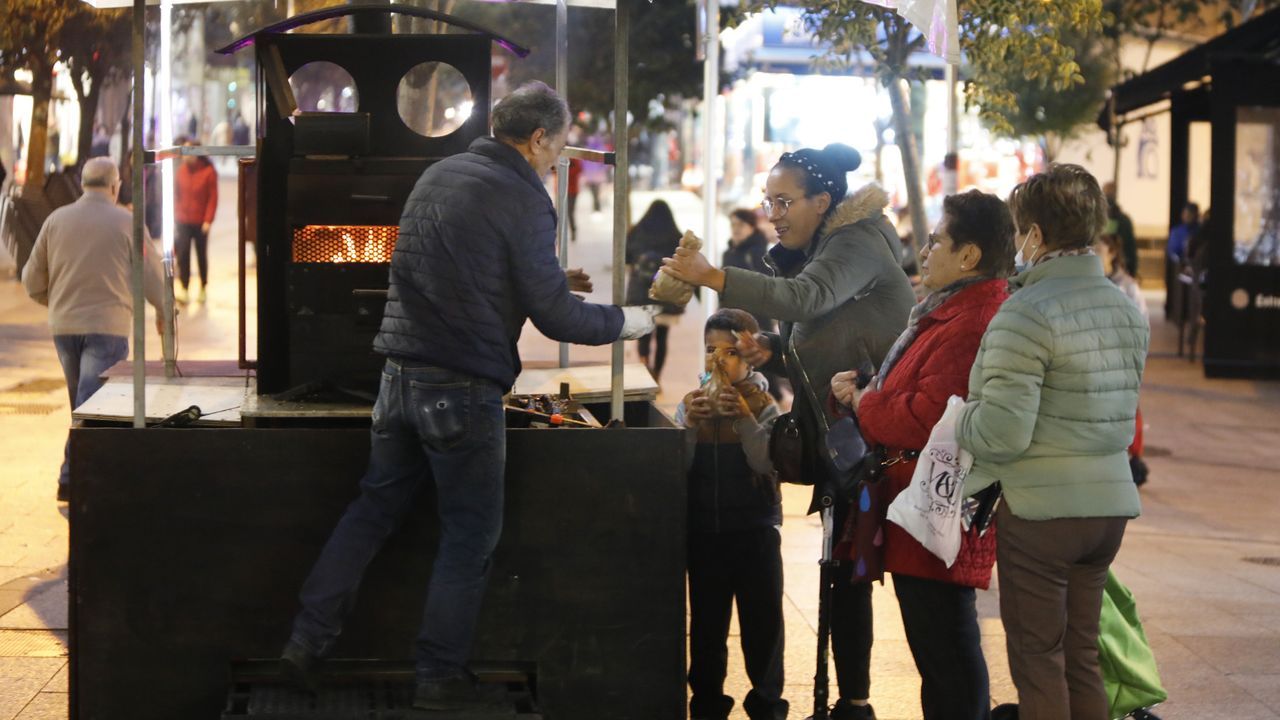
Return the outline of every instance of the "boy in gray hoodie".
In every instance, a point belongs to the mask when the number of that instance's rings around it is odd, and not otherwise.
[[[740,357],[735,344],[739,333],[757,333],[757,321],[743,310],[723,309],[710,316],[705,327],[707,382],[686,396],[677,410],[677,421],[688,428],[692,461],[689,473],[689,531],[688,564],[691,614],[689,683],[692,691],[690,718],[720,720],[727,717],[735,699],[722,693],[727,667],[727,640],[733,603],[737,602],[744,660],[753,688],[742,703],[751,720],[777,720],[786,717],[788,705],[781,697],[783,682],[782,560],[780,551],[781,495],[768,453],[769,432],[779,412],[763,377]]]

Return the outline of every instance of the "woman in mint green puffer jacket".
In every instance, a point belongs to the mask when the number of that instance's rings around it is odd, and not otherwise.
[[[1079,165],[1055,165],[1015,188],[1008,201],[1018,230],[1016,241],[1029,266],[1010,281],[1012,294],[989,324],[970,375],[969,398],[957,424],[957,442],[975,457],[964,491],[970,495],[995,482],[1001,483],[1004,500],[998,512],[997,564],[1002,618],[1006,632],[1011,673],[1019,695],[1019,716],[1039,720],[1107,717],[1108,705],[1097,662],[1098,621],[1107,569],[1119,548],[1127,521],[1141,510],[1126,454],[1133,437],[1138,396],[1149,340],[1149,328],[1134,304],[1108,280],[1090,246],[1106,223],[1106,201],[1096,180]]]

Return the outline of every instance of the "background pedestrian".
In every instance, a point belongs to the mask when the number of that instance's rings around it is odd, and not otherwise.
[[[191,252],[194,245],[201,287],[197,300],[202,303],[207,299],[208,275],[208,239],[218,200],[218,181],[217,172],[207,157],[187,155],[175,168],[175,221],[174,250],[178,267],[178,282],[175,288],[175,298],[183,304],[189,300],[188,289],[191,273]],[[181,139],[178,144],[187,147],[198,146],[194,140]]]
[[[682,235],[669,205],[664,200],[655,200],[636,224],[629,230],[626,243],[625,260],[629,269],[626,299],[627,305],[646,305],[652,302],[647,295],[664,258],[674,254]],[[649,369],[655,380],[660,380],[667,354],[670,328],[677,323],[685,308],[679,305],[663,304],[660,315],[655,319],[656,326],[653,334],[639,338],[637,347],[640,359]]]
[[[48,320],[65,379],[72,411],[104,385],[103,373],[128,356],[128,336],[132,326],[133,298],[131,284],[133,250],[131,213],[116,204],[121,184],[118,171],[111,158],[99,157],[88,160],[81,171],[82,196],[73,203],[54,210],[44,222],[22,273],[22,282],[28,295],[49,308]],[[156,308],[158,332],[162,302],[163,275],[158,251],[147,237],[144,243],[144,289],[147,300]],[[68,441],[58,481],[57,499],[64,502],[70,498],[70,458]]]
[[[721,263],[722,268],[734,267],[771,276],[773,271],[765,262],[765,256],[769,249],[769,240],[759,226],[760,220],[756,210],[739,208],[730,212],[730,243],[723,253]],[[780,376],[766,370],[760,371],[769,385],[769,393],[777,400],[782,400]],[[762,315],[754,315],[759,331],[770,332],[776,331],[776,324],[773,319]]]
[[[1121,242],[1122,251],[1121,255],[1128,270],[1135,278],[1140,276],[1138,265],[1138,253],[1133,222],[1130,216],[1122,210],[1117,201],[1117,190],[1114,182],[1108,182],[1102,187],[1107,201],[1107,214],[1109,218],[1116,221],[1116,233]]]

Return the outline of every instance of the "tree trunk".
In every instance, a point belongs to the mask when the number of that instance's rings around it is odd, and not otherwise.
[[[1114,140],[1113,145],[1114,162],[1113,166],[1112,183],[1115,187],[1118,197],[1118,191],[1120,175],[1120,167],[1123,145],[1123,135],[1122,126],[1115,111],[1115,95],[1113,91],[1109,100],[1110,125]],[[1122,45],[1118,34],[1113,41],[1113,56],[1115,63],[1115,75],[1117,83],[1123,80],[1124,75],[1122,62],[1120,54]]]
[[[890,82],[888,89],[891,102],[895,132],[895,138],[901,153],[904,181],[907,187],[908,201],[912,225],[912,233],[907,248],[910,257],[915,257],[922,239],[928,236],[929,232],[924,207],[924,195],[921,183],[920,162],[919,154],[912,129],[907,86],[904,80],[896,79]]]
[[[1154,31],[1147,39],[1147,44],[1141,68],[1138,74],[1145,74],[1148,70],[1150,61],[1155,45],[1163,35],[1165,28],[1165,19],[1166,3],[1161,3]],[[1122,77],[1117,75],[1117,81]]]
[[[436,109],[440,69],[438,64],[430,77],[426,90],[427,94],[426,99],[427,103],[426,110],[426,124],[427,130],[424,134],[434,137],[437,129],[436,114]],[[453,10],[453,0],[441,0],[437,5],[440,12],[447,14]],[[432,33],[443,34],[447,32],[447,25],[442,21],[432,21]]]
[[[24,195],[43,192],[45,177],[45,156],[47,148],[48,114],[52,90],[53,77],[52,68],[38,68],[33,69],[32,92],[33,107],[28,141]]]
[[[878,137],[874,152],[874,179],[879,184],[883,184],[884,180],[883,171],[883,152],[885,145],[882,136]]]
[[[874,179],[879,184],[883,184],[884,180],[883,169],[883,155],[885,144],[884,133],[887,128],[878,118],[874,123],[876,134]]]
[[[73,79],[73,85],[76,91],[80,108],[80,119],[77,152],[76,168],[82,168],[89,157],[92,145],[102,82],[102,78],[96,76],[91,69],[89,75],[89,86],[86,92],[83,81]]]
[[[119,171],[121,183],[120,203],[127,205],[131,205],[133,201],[132,194],[132,173],[133,169],[132,156],[132,103],[134,96],[134,86],[131,82],[120,123],[121,135],[121,157],[119,161]],[[128,197],[128,203],[124,199]]]
[[[1062,138],[1055,133],[1046,133],[1040,137],[1040,145],[1044,159],[1045,168],[1054,163],[1062,148],[1063,142]]]

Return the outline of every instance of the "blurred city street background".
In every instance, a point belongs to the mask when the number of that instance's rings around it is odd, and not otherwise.
[[[1142,395],[1152,480],[1142,489],[1143,516],[1131,523],[1114,570],[1134,592],[1170,698],[1157,712],[1174,720],[1258,720],[1280,717],[1280,526],[1274,521],[1280,502],[1280,470],[1275,462],[1280,441],[1280,383],[1206,380],[1198,366],[1174,355],[1175,330],[1162,321],[1160,292],[1146,292],[1153,311],[1153,343]],[[0,587],[0,719],[66,718],[67,679],[66,506],[54,503],[54,488],[70,411],[42,308],[28,300],[17,282],[0,270]],[[809,488],[787,486],[784,495],[784,544],[787,632],[786,675],[793,719],[811,713],[817,613],[819,523],[806,514]],[[180,360],[225,359],[236,353],[236,258],[231,206],[224,203],[215,222],[211,250],[212,276],[207,303],[187,305],[180,317]],[[918,677],[907,648],[891,585],[876,588],[872,702],[883,720],[918,719]],[[696,385],[701,366],[701,307],[694,303],[672,333],[670,362],[663,374],[659,404],[670,413],[681,396]],[[598,216],[582,205],[578,209],[579,236],[571,248],[571,265],[585,267],[596,284],[591,300],[607,300],[611,217],[607,204]],[[1015,701],[1008,674],[995,586],[978,597],[994,702]],[[682,227],[696,227],[702,209],[696,195],[679,192],[635,193],[636,208],[660,196],[671,204]],[[527,326],[520,345],[525,359],[555,360],[557,348]],[[728,692],[741,699],[748,688],[733,630]],[[608,348],[574,348],[571,359],[607,362]],[[158,339],[148,336],[148,358],[160,359]],[[636,359],[634,343],[628,343],[628,360]],[[230,197],[233,183],[223,180],[223,191]]]
[[[629,72],[630,223],[658,199],[672,206],[678,226],[702,235],[715,262],[729,240],[729,210],[760,207],[764,178],[783,152],[841,141],[860,150],[864,162],[848,179],[851,189],[876,181],[889,192],[891,217],[908,250],[938,221],[946,193],[974,188],[1000,196],[1053,161],[1077,163],[1116,188],[1113,213],[1131,218],[1140,288],[1151,310],[1152,341],[1141,396],[1150,481],[1140,489],[1144,513],[1130,524],[1113,571],[1133,592],[1170,699],[1154,711],[1165,720],[1280,719],[1280,380],[1210,378],[1204,359],[1251,377],[1276,377],[1280,359],[1280,83],[1280,0],[1015,0],[988,4],[1006,15],[975,20],[966,0],[952,41],[964,40],[958,73],[882,0],[796,3],[661,0],[636,3]],[[54,498],[71,409],[44,308],[28,298],[15,272],[21,229],[6,223],[49,208],[77,192],[76,171],[89,156],[111,156],[129,174],[132,88],[130,16],[116,0],[3,0],[0,16],[0,399],[0,720],[68,718],[68,506]],[[213,50],[273,21],[338,4],[337,0],[234,1],[172,5],[146,16],[145,147],[170,146],[184,136],[208,146],[251,146],[262,137],[263,91],[252,51],[217,56]],[[236,359],[239,339],[237,166],[231,157],[218,157],[220,203],[211,230],[208,298],[178,306],[176,364]],[[817,631],[820,522],[808,514],[809,488],[783,487],[787,695],[794,720],[810,716]],[[568,95],[575,122],[571,143],[608,151],[613,135],[612,12],[571,1]],[[494,101],[529,79],[555,83],[555,4],[411,0],[405,4],[494,26],[534,50],[527,59],[495,47],[490,76]],[[920,719],[919,682],[890,583],[876,589],[871,701],[882,720]],[[477,110],[468,82],[447,64],[423,63],[402,75],[394,98],[404,129],[429,137],[451,134]],[[611,302],[614,212],[611,180],[599,166],[581,178],[568,266],[583,268],[595,282],[590,301]],[[702,326],[713,298],[704,291],[673,327],[657,405],[669,415],[703,372]],[[287,78],[301,111],[352,113],[362,105],[352,75],[333,63],[313,61]],[[1014,702],[995,584],[977,598],[994,703]],[[1168,251],[1187,202],[1206,210],[1216,200],[1218,225],[1180,228],[1208,254]],[[519,343],[525,362],[555,363],[559,349],[529,324]],[[257,348],[256,267],[250,247],[244,313],[250,359]],[[741,702],[748,689],[734,624],[727,691]],[[397,34],[444,32],[423,17],[397,17]],[[573,363],[609,363],[610,347],[574,347]],[[162,184],[151,174],[148,222],[159,230]],[[163,359],[148,305],[145,358]],[[343,19],[318,24],[313,33],[348,33]],[[1209,353],[1204,322],[1213,317],[1231,320],[1215,328]],[[627,361],[639,360],[635,342],[626,343]],[[700,12],[720,33],[699,30]],[[699,45],[714,59],[706,65],[694,55]]]

